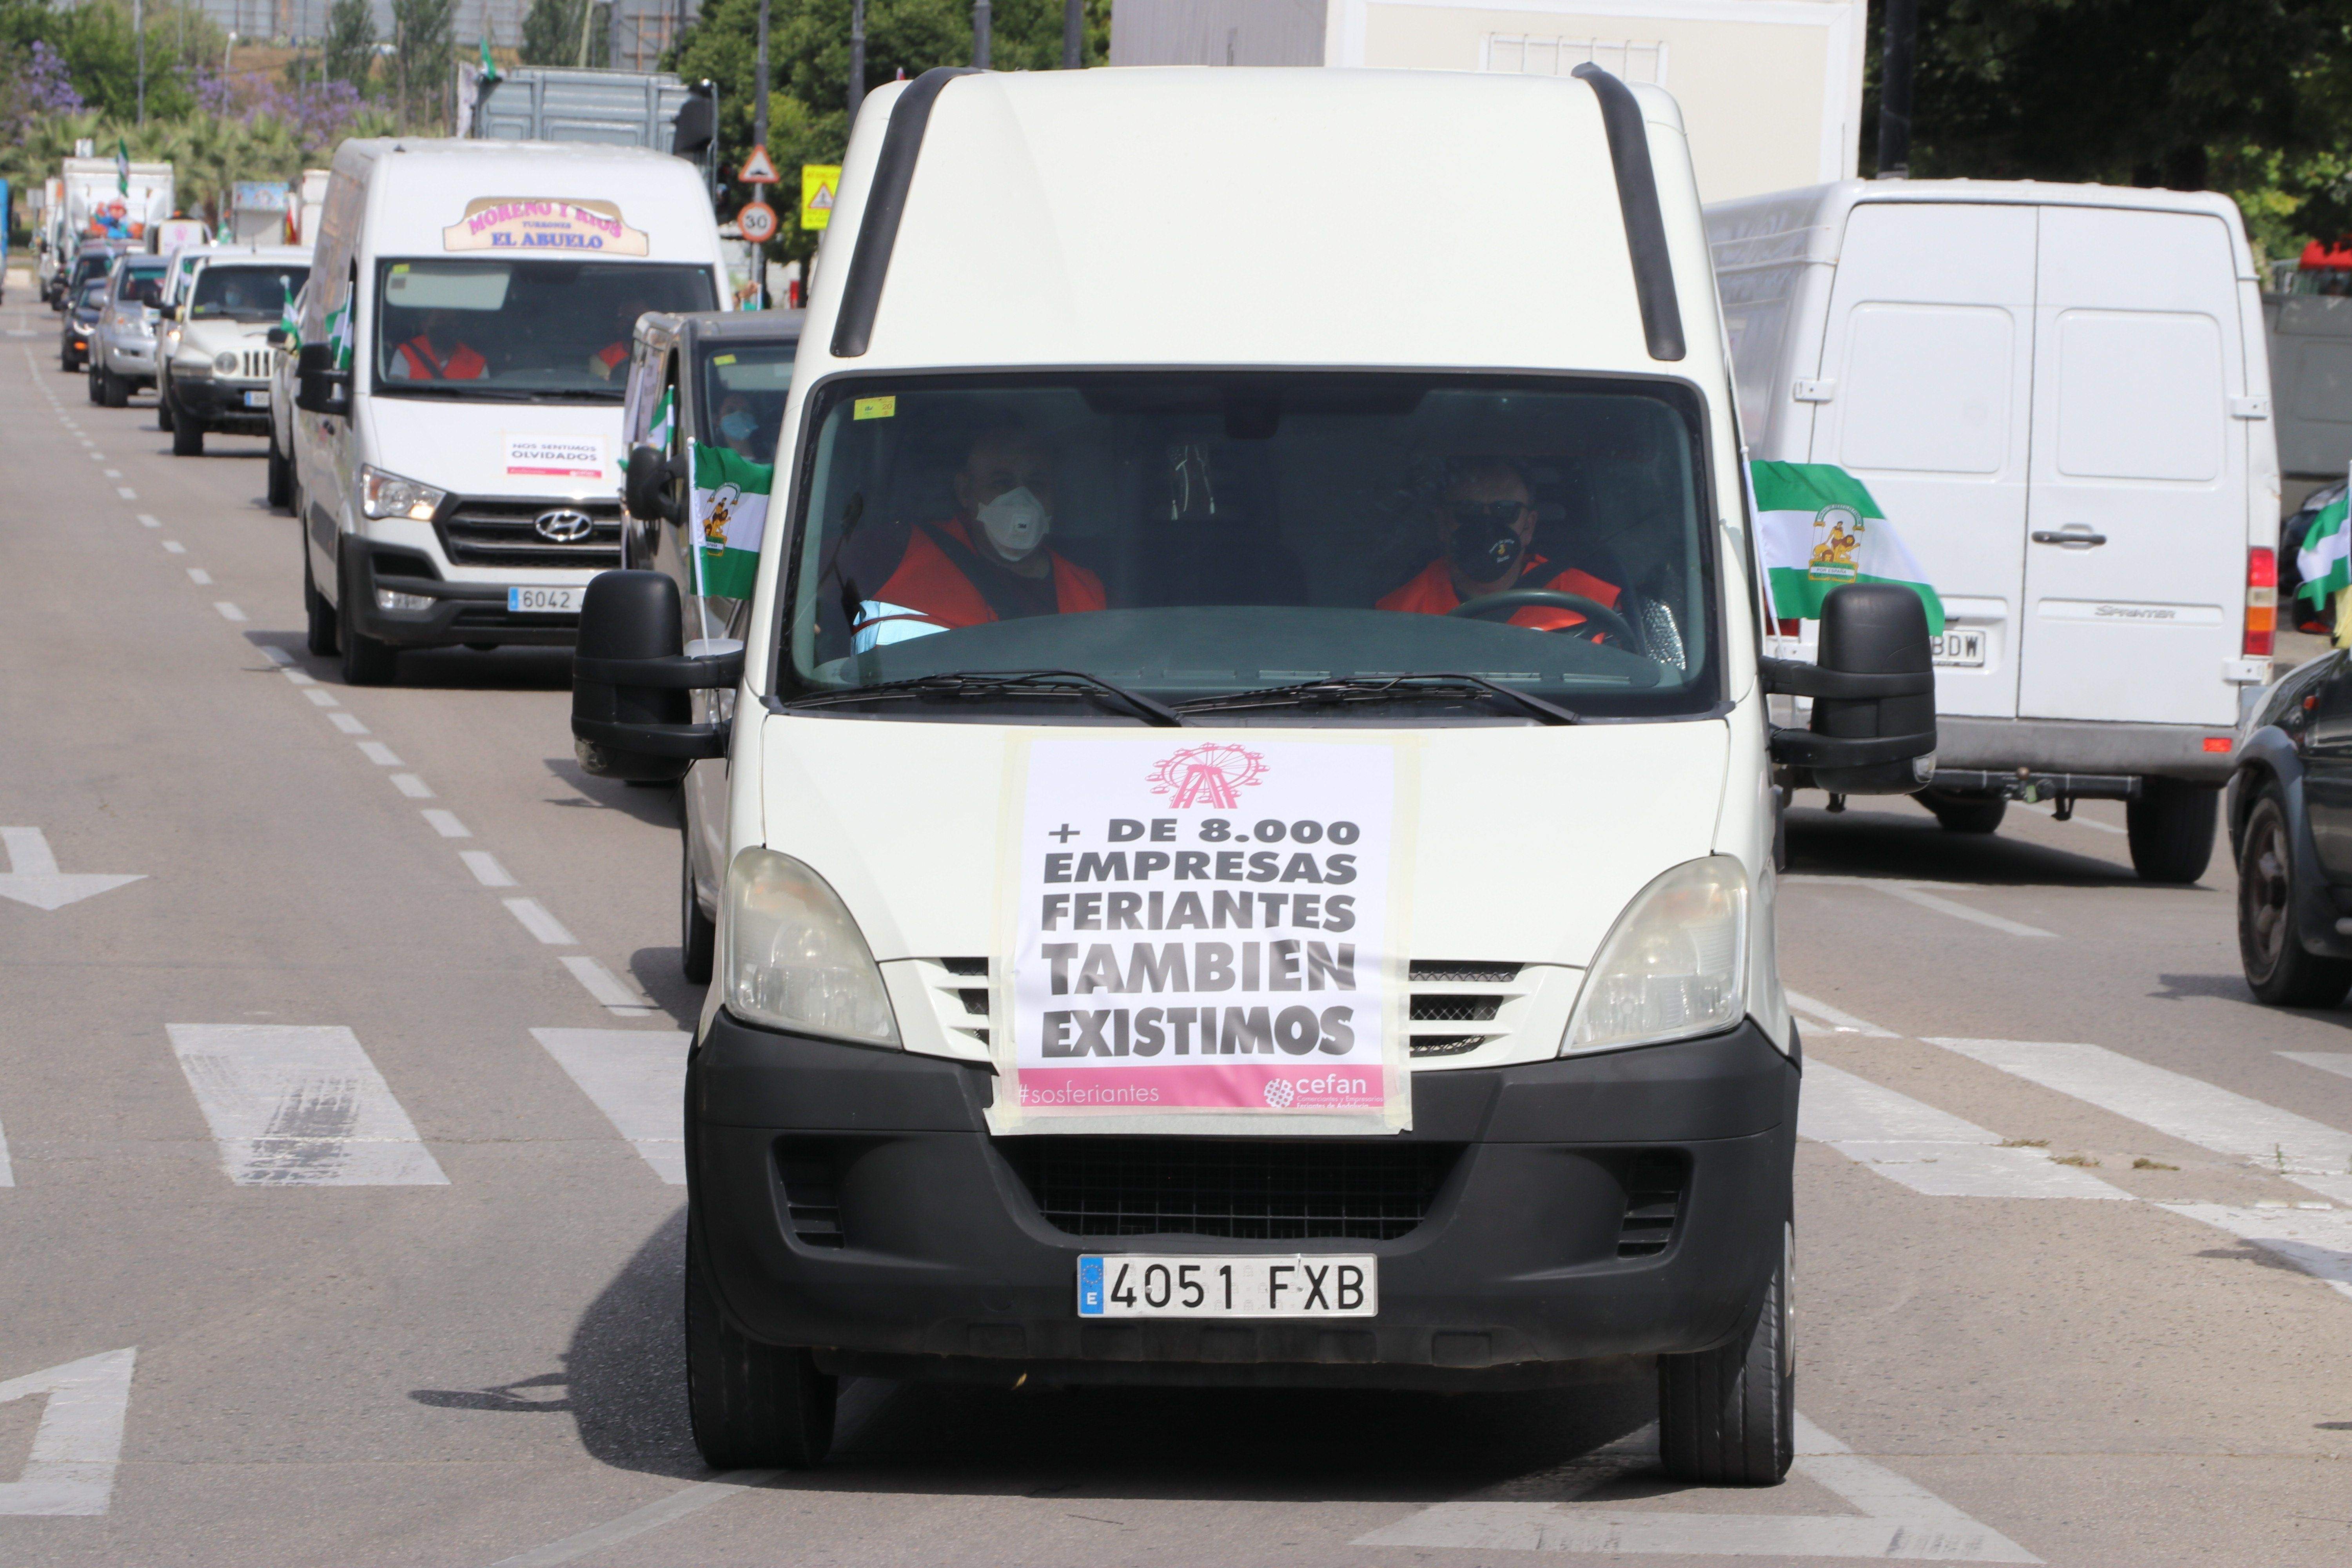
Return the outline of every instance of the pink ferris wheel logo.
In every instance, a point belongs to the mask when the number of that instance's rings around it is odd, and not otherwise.
[[[1170,796],[1170,805],[1181,808],[1235,809],[1238,805],[1238,790],[1258,784],[1266,769],[1262,756],[1233,743],[1211,743],[1179,752],[1160,761],[1148,777],[1154,794]]]

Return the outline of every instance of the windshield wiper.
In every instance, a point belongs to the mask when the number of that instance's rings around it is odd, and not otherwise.
[[[933,697],[951,700],[1040,693],[1063,693],[1091,698],[1122,710],[1155,727],[1182,727],[1186,721],[1179,712],[1139,693],[1082,671],[1041,669],[1023,671],[973,671],[941,674],[881,683],[800,698],[784,704],[792,708],[823,707],[869,700]]]
[[[1180,703],[1174,710],[1184,715],[1265,708],[1356,704],[1451,695],[1470,695],[1501,699],[1549,726],[1581,723],[1580,714],[1545,700],[1473,674],[1431,673],[1388,677],[1332,679],[1233,693]]]

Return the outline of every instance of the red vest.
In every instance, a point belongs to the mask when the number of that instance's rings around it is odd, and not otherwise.
[[[471,380],[480,378],[487,368],[485,359],[460,342],[446,360],[436,360],[426,338],[422,334],[399,346],[398,353],[408,368],[410,380]]]
[[[1402,587],[1378,601],[1376,607],[1391,611],[1433,615],[1447,615],[1463,602],[1454,589],[1449,563],[1443,559],[1434,561]],[[1539,588],[1580,595],[1613,610],[1621,595],[1619,588],[1571,567],[1546,580],[1539,580],[1549,563],[1544,557],[1531,552],[1526,557],[1514,588]],[[1583,624],[1585,616],[1559,606],[1532,605],[1517,610],[1507,618],[1510,625],[1535,629],[1555,630]]]
[[[599,352],[595,357],[607,372],[616,368],[628,357],[629,350],[627,342],[616,342]]]
[[[980,592],[946,552],[918,529],[912,533],[904,555],[891,576],[862,606],[854,632],[861,633],[898,621],[953,629],[992,622],[999,618]],[[1103,586],[1097,575],[1050,551],[1056,612],[1066,614],[1101,610],[1107,605]],[[938,526],[941,531],[971,549],[971,538],[965,521],[954,518]]]

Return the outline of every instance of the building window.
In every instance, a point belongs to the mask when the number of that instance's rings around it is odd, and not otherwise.
[[[1483,69],[1495,72],[1564,76],[1589,60],[1627,81],[1665,85],[1668,47],[1662,40],[1653,42],[1501,34],[1489,34],[1486,39]]]

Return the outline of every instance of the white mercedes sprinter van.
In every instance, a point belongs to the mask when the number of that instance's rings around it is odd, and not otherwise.
[[[619,562],[620,418],[635,320],[643,312],[717,309],[726,283],[709,198],[694,164],[638,148],[435,139],[345,141],[334,158],[301,325],[292,450],[312,652],[341,655],[345,678],[360,683],[392,679],[400,647],[571,643],[588,577]]]
[[[1572,79],[1309,70],[933,73],[871,94],[857,123],[777,441],[772,490],[740,646],[686,645],[677,579],[618,570],[589,587],[575,663],[573,735],[593,771],[649,780],[724,755],[730,770],[716,972],[688,1065],[688,1347],[695,1436],[713,1465],[812,1464],[825,1452],[840,1374],[1065,1383],[1532,1387],[1586,1357],[1655,1355],[1665,1461],[1678,1476],[1769,1485],[1790,1462],[1790,1194],[1801,1058],[1774,965],[1771,758],[1840,789],[1915,789],[1934,741],[1927,620],[1909,589],[1853,584],[1830,598],[1820,667],[1766,666],[1730,382],[1684,133],[1674,100],[1586,66]],[[1427,270],[1449,287],[1425,292],[1386,260],[1399,189],[1444,193]],[[1767,686],[1815,697],[1811,732],[1768,728]]]
[[[2238,207],[2224,195],[2021,182],[1848,182],[1717,205],[1706,216],[1753,458],[1836,465],[1863,481],[1927,572],[1948,616],[1937,653],[1939,761],[1926,803],[1955,830],[1993,831],[2008,800],[2125,799],[2134,866],[2149,880],[2194,881],[2208,864],[2242,698],[2269,679],[2280,488],[2259,286]]]

